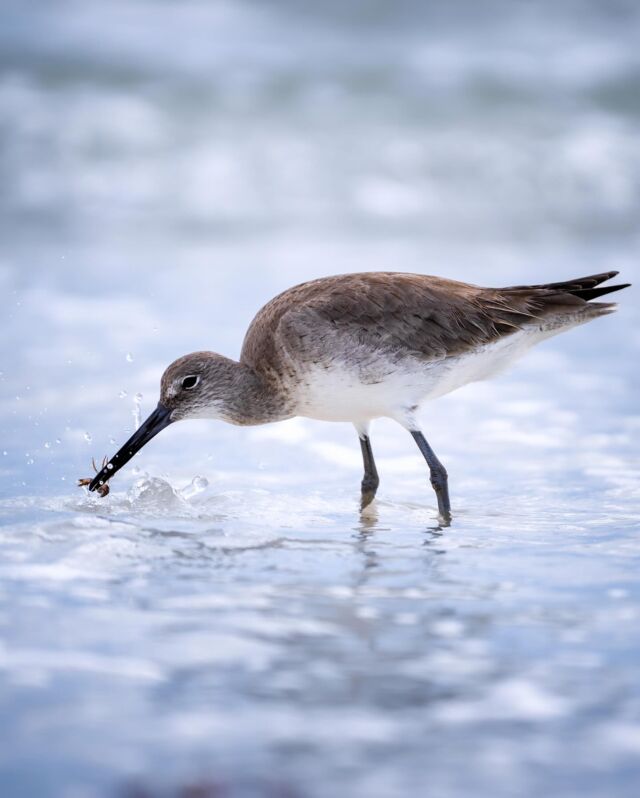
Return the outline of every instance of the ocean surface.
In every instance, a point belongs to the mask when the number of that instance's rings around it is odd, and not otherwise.
[[[178,423],[160,435],[116,477],[106,500],[75,486],[105,454],[112,454],[157,402],[160,374],[176,356],[201,348],[237,357],[246,327],[261,304],[290,285],[326,274],[367,270],[421,271],[491,286],[554,281],[617,268],[626,283],[640,281],[640,6],[634,2],[322,2],[4,0],[0,40],[0,792],[3,798],[524,798],[636,798],[640,779],[640,310],[636,287],[617,295],[621,311],[546,342],[498,380],[468,386],[423,408],[424,433],[449,470],[454,517],[451,528],[440,528],[425,466],[410,436],[391,421],[379,421],[371,434],[381,476],[379,499],[365,518],[357,511],[361,465],[357,436],[350,426],[300,420],[244,430],[206,421]]]

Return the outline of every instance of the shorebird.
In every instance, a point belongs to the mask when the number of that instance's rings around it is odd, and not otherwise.
[[[416,413],[423,402],[499,372],[535,344],[558,333],[614,311],[616,304],[590,301],[629,285],[599,285],[618,274],[613,271],[556,283],[498,288],[487,288],[427,275],[377,272],[348,274],[318,279],[290,288],[267,303],[256,315],[245,336],[239,362],[210,351],[191,352],[170,364],[161,377],[160,400],[155,410],[90,482],[89,489],[106,491],[107,481],[156,435],[174,421],[197,418],[221,419],[234,425],[259,425],[299,416],[330,421],[352,422],[358,433],[364,465],[361,493],[361,509],[373,502],[379,483],[369,432],[371,419],[391,417],[411,433],[427,463],[441,518],[448,523],[451,511],[447,472],[421,431]]]

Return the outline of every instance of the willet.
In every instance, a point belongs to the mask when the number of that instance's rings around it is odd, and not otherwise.
[[[411,433],[428,465],[440,515],[447,522],[451,516],[447,472],[424,437],[416,416],[423,401],[443,395],[467,383],[493,376],[539,341],[615,310],[616,304],[589,301],[629,285],[597,286],[618,274],[613,271],[564,282],[492,289],[430,276],[399,273],[357,273],[324,278],[298,285],[275,297],[259,311],[247,331],[239,362],[210,351],[189,353],[169,365],[161,379],[160,401],[156,409],[91,481],[89,490],[104,489],[108,480],[160,431],[175,421],[192,418],[214,418],[238,425],[259,425],[298,416],[353,423],[359,436],[364,465],[361,493],[362,510],[374,499],[379,481],[369,434],[370,421],[381,416],[394,419]]]

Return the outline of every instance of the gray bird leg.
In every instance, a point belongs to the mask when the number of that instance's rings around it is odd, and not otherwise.
[[[361,510],[363,510],[374,500],[379,483],[379,478],[376,467],[369,436],[364,432],[359,432],[359,439],[363,458],[364,468],[364,474],[361,485]]]
[[[451,508],[448,489],[448,477],[446,469],[438,459],[430,445],[419,430],[410,430],[412,435],[416,442],[428,465],[430,470],[430,480],[437,498],[439,513],[446,523],[450,522],[451,517]]]

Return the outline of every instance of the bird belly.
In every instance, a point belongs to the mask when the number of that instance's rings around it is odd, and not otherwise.
[[[515,332],[462,354],[448,357],[442,362],[437,381],[430,393],[425,398],[437,398],[469,383],[488,379],[501,373],[522,356],[535,344],[560,332],[570,326],[574,326],[575,322],[548,328],[538,325],[531,325]]]
[[[309,370],[300,381],[296,398],[296,415],[328,421],[362,421],[385,416],[395,416],[399,407],[416,405],[434,386],[437,381],[437,364],[427,365],[423,363],[405,363],[386,369],[383,374],[366,373],[346,364],[333,364],[328,367],[317,367]]]
[[[423,402],[446,394],[471,382],[487,379],[501,372],[538,342],[557,333],[559,329],[552,330],[533,325],[505,337],[466,352],[431,361],[410,357],[397,363],[363,369],[349,363],[333,363],[310,368],[301,378],[296,392],[295,413],[300,416],[329,421],[361,421],[386,416],[396,418],[406,409],[417,407]]]

